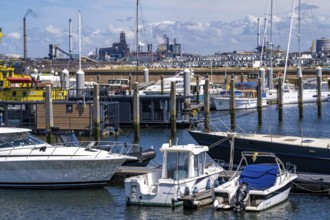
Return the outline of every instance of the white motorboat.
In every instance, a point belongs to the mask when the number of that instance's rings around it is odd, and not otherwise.
[[[257,91],[255,90],[239,90],[235,91],[235,109],[237,110],[256,109],[257,107]],[[230,91],[221,91],[219,96],[211,96],[211,103],[213,107],[217,110],[230,110]],[[262,98],[262,107],[266,107],[268,106],[267,101],[267,97],[266,99],[265,94]]]
[[[156,169],[149,173],[125,179],[125,194],[127,204],[145,205],[168,206],[175,207],[184,203],[178,199],[184,196],[189,195],[210,189],[217,181],[219,175],[223,170],[223,168],[208,157],[207,152],[209,147],[192,144],[184,145],[177,145],[163,144],[160,150],[163,154],[163,158],[162,169]]]
[[[287,170],[282,162],[275,154],[266,152],[242,152],[242,156],[241,161],[235,173],[228,182],[225,183],[216,187],[213,192],[213,197],[214,201],[213,204],[216,209],[228,209],[232,208],[236,211],[261,211],[267,209],[280,203],[287,199],[291,188],[292,181],[298,177],[295,173],[295,166],[292,165],[292,170]],[[273,160],[275,162],[269,163],[269,159]],[[247,166],[242,167],[244,162]],[[260,163],[256,163],[256,161],[260,161]]]
[[[0,127],[0,187],[21,188],[45,188],[90,187],[104,186],[111,178],[119,166],[126,160],[133,158],[125,155],[113,153],[106,151],[92,148],[78,147],[68,147],[64,145],[51,145],[31,134],[30,129],[16,128],[10,128]]]

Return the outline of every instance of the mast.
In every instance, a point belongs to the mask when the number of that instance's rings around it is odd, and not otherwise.
[[[271,4],[270,8],[271,6],[270,12],[271,10],[270,17],[270,64],[268,79],[268,85],[269,89],[272,89],[273,87],[273,82],[271,81],[273,81],[272,77],[273,79],[273,68],[272,70],[273,65],[272,58],[273,60],[273,55],[272,51],[273,47],[272,36],[273,20],[273,0],[271,0]]]
[[[298,63],[299,61],[298,68],[300,69],[299,72],[300,75],[301,71],[301,53],[300,49],[301,33],[301,0],[299,0],[298,5],[299,3],[298,10],[298,32],[297,36],[298,40]]]
[[[79,19],[78,24],[79,28],[78,26],[79,31],[78,33],[79,37],[78,35],[79,46],[78,50],[79,56],[79,70],[81,70],[81,12],[79,9],[78,14],[78,21]]]
[[[138,53],[139,55],[138,48],[138,34],[139,30],[138,25],[138,10],[139,0],[137,0],[136,5],[136,63],[137,61],[136,66],[136,82],[138,82],[138,72],[139,60]]]

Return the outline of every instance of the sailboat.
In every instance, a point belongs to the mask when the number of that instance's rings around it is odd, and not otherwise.
[[[293,9],[290,27],[288,46],[285,65],[283,77],[282,81],[283,89],[283,104],[297,104],[299,96],[299,91],[292,85],[285,82],[287,67],[288,59],[291,37],[292,28],[294,11],[294,2],[293,4]],[[302,91],[303,103],[313,103],[317,102],[318,97],[317,88],[316,77],[315,79],[311,79],[303,81],[303,89]],[[301,4],[300,0],[299,0],[298,11],[299,9],[298,16],[298,35],[297,33],[298,41],[298,52],[299,56],[298,63],[298,73],[297,71],[298,76],[302,77],[301,57],[300,48],[300,40],[301,36],[300,29],[301,23],[300,25],[301,15]],[[330,96],[329,86],[327,82],[323,81],[321,84],[321,101],[327,101]],[[268,100],[272,99],[277,96],[277,90],[269,90],[267,94]]]

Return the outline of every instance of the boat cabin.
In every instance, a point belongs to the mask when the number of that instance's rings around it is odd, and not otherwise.
[[[207,146],[203,146],[191,144],[185,145],[178,145],[172,146],[169,144],[163,144],[160,150],[163,154],[162,179],[170,179],[177,180],[187,178],[196,177],[204,174],[204,170],[207,162],[207,154],[208,148]]]

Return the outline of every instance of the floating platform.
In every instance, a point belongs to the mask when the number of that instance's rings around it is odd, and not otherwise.
[[[207,205],[211,204],[213,202],[212,200],[213,188],[205,191],[201,192],[200,192],[190,195],[188,195],[178,199],[179,201],[183,201],[184,208],[188,208],[191,209],[196,208]]]

